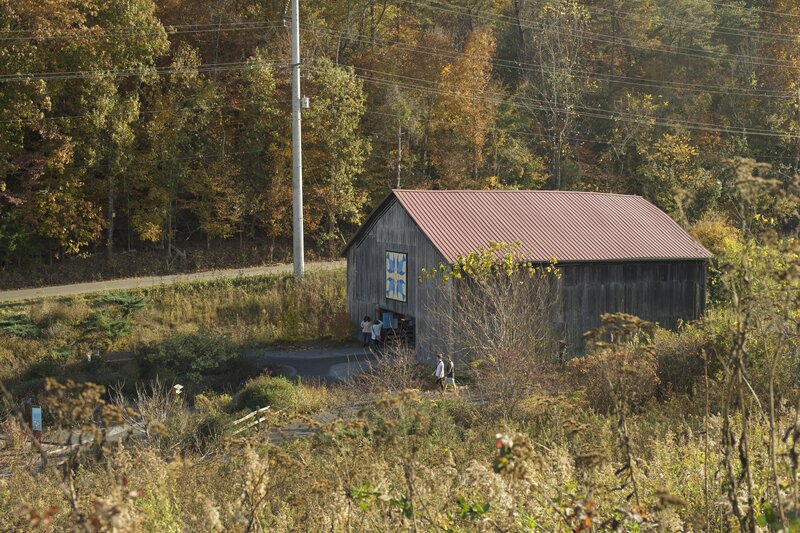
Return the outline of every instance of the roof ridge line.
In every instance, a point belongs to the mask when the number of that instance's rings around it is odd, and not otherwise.
[[[555,190],[544,190],[522,189],[518,190],[500,189],[492,189],[488,190],[478,189],[450,189],[442,190],[420,189],[390,189],[394,193],[413,193],[434,194],[457,193],[461,194],[472,193],[502,193],[506,194],[510,193],[547,194],[571,194],[590,195],[617,196],[635,198],[644,198],[640,195],[632,194],[611,192],[591,191]]]

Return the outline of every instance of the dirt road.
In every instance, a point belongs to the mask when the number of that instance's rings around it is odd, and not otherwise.
[[[184,274],[120,279],[104,281],[5,291],[0,291],[0,303],[51,297],[67,296],[112,290],[120,290],[150,287],[184,282],[212,280],[222,278],[248,277],[269,274],[287,273],[292,271],[292,264],[279,264],[270,266],[208,271]],[[345,261],[307,263],[305,268],[309,271],[343,268],[347,265]]]

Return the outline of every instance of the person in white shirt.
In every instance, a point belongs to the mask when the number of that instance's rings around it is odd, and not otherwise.
[[[383,325],[381,321],[376,317],[371,327],[371,337],[373,346],[377,347],[377,345],[381,339],[381,333]]]
[[[369,317],[365,315],[363,320],[360,325],[362,334],[363,344],[366,348],[370,343],[371,337],[371,332],[372,322]]]
[[[440,392],[444,393],[445,377],[445,368],[442,353],[436,356],[437,361],[437,365],[434,374],[435,379]]]

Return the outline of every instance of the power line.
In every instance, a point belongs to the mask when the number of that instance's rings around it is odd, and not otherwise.
[[[622,76],[577,69],[572,74],[578,78],[597,81],[612,81],[620,84],[659,89],[685,90],[705,93],[709,92],[729,96],[732,92],[742,96],[787,99],[795,100],[794,94],[788,91],[766,90],[754,90],[734,87],[676,82],[665,80],[657,80],[627,76]],[[454,59],[466,57],[465,53],[438,48],[428,48],[411,45],[401,41],[397,41],[350,36],[349,40],[367,44],[376,44],[383,47],[393,47],[401,50]],[[503,68],[507,68],[527,72],[548,72],[564,70],[557,67],[544,67],[538,63],[534,63],[493,58],[488,60],[471,58],[475,61]],[[319,27],[306,25],[306,29],[310,31],[318,31],[338,36],[334,31]]]
[[[251,30],[259,30],[277,28],[283,28],[283,24],[273,24],[261,23],[256,25],[241,23],[227,23],[223,25],[214,25],[217,27],[199,27],[195,29],[171,29],[171,27],[155,27],[136,29],[105,30],[101,33],[85,33],[74,30],[68,30],[69,33],[63,34],[18,36],[10,37],[0,37],[0,41],[40,41],[63,40],[90,39],[97,40],[118,37],[138,37],[165,34],[165,35],[216,33],[232,31]]]
[[[658,51],[671,54],[710,60],[728,59],[741,60],[752,65],[769,66],[777,67],[782,66],[791,67],[795,66],[791,61],[774,59],[761,56],[752,56],[740,54],[725,53],[722,58],[704,49],[680,46],[670,46],[660,43],[656,47],[633,39],[588,31],[579,33],[563,30],[562,34],[585,38],[592,41],[619,46],[642,49],[650,51]],[[469,15],[485,22],[498,22],[516,26],[526,29],[538,30],[537,27],[524,24],[519,24],[514,20],[505,20],[509,17],[495,15],[488,12],[478,10]],[[444,12],[462,15],[470,14],[453,8],[454,6],[434,0],[427,0],[430,4],[423,3],[419,0],[398,0],[398,1]]]
[[[432,93],[474,100],[480,100],[496,104],[502,104],[511,101],[518,101],[524,104],[527,108],[563,114],[573,114],[578,116],[633,123],[642,123],[643,120],[650,121],[659,126],[720,133],[780,138],[800,138],[800,135],[787,132],[758,129],[734,128],[718,124],[675,119],[669,119],[631,113],[620,112],[586,106],[575,106],[576,111],[560,109],[552,109],[546,101],[518,96],[510,97],[501,94],[482,91],[480,95],[473,95],[455,91],[446,91],[428,86],[413,84],[405,81],[389,80],[385,78],[355,74],[360,78],[377,84],[390,85]],[[427,80],[367,69],[359,69],[367,72],[398,77],[413,81],[428,83],[436,83]]]
[[[164,31],[201,30],[206,28],[211,29],[222,27],[234,26],[261,26],[267,24],[271,24],[277,27],[284,27],[284,25],[275,21],[265,20],[258,20],[256,21],[233,21],[210,23],[170,24],[164,24],[159,21],[158,25],[151,24],[145,25],[121,26],[115,25],[108,28],[97,25],[80,28],[62,28],[49,31],[59,31],[74,32],[72,36],[79,35],[88,35],[79,32],[82,30],[89,30],[97,28],[103,29],[106,31],[112,30],[115,32],[135,32],[139,30],[149,30],[164,29]],[[33,28],[31,29],[8,29],[0,30],[0,35],[7,34],[20,34],[27,33],[31,37],[36,38],[43,37],[35,34],[41,30]]]
[[[705,123],[682,120],[659,118],[585,106],[576,106],[583,116],[608,120],[636,122],[630,119],[656,120],[659,125],[670,127],[680,127],[720,133],[743,134],[758,136],[793,138],[797,136],[789,132],[780,132],[758,129],[734,128],[712,123]],[[159,74],[177,73],[190,74],[201,72],[248,69],[274,65],[274,63],[221,63],[201,65],[195,68],[172,69],[168,68],[158,69]],[[547,106],[547,101],[519,96],[514,96],[509,99],[524,103],[527,107],[539,110],[554,111]],[[51,73],[47,79],[65,79],[84,78],[96,73],[89,72]],[[411,81],[426,83],[437,83],[428,80],[368,69],[359,69],[364,71],[397,78],[404,78]],[[410,88],[454,96],[468,97],[461,93],[455,92],[444,92],[434,88],[415,85]],[[483,92],[483,95],[494,96],[495,98],[480,97],[494,103],[503,103],[509,100],[507,95]],[[142,71],[116,71],[110,75],[143,75]],[[371,77],[366,79],[375,83],[388,82],[397,85],[397,81]],[[5,79],[0,76],[0,81],[19,81],[19,76],[15,79]],[[555,110],[560,113],[568,113],[571,111]]]
[[[798,35],[745,28],[737,28],[718,24],[700,23],[686,19],[678,19],[658,18],[657,21],[669,27],[677,27],[682,29],[686,27],[703,29],[722,35],[741,37],[754,37],[766,40],[775,40],[793,44],[797,42]],[[650,23],[654,21],[654,17],[648,18],[639,16],[632,12],[589,5],[581,5],[588,13],[602,13],[622,19]],[[516,19],[507,15],[497,14],[484,10],[475,10],[462,6],[458,6],[441,2],[434,2],[446,6],[461,10],[461,14],[470,16],[475,12],[486,14],[509,20],[516,24]],[[540,2],[542,0],[533,0],[533,3]]]
[[[679,88],[724,94],[738,92],[745,96],[757,96],[793,99],[794,95],[785,91],[756,91],[733,87],[714,86],[699,84],[691,84],[626,76],[619,76],[582,70],[577,70],[576,77],[600,81],[616,81],[617,83],[635,86],[670,89]],[[106,76],[107,71],[97,70],[78,73],[33,73],[22,75],[0,77],[0,82],[7,81],[24,81],[42,79],[82,79],[95,73]],[[228,27],[222,28],[188,29],[183,31],[188,33],[193,32],[214,32],[232,30],[262,29],[267,28],[282,27],[282,25],[259,26],[258,23],[225,23]],[[542,66],[537,64],[512,61],[493,58],[492,63],[501,67],[527,71],[542,71]],[[417,51],[449,57],[456,57],[457,52],[452,52],[439,49],[422,50],[417,48]],[[508,17],[487,14],[486,17],[493,17],[510,24],[517,24]],[[378,39],[384,43],[391,43],[395,46],[403,46],[409,50],[409,45],[396,41],[389,41]],[[331,34],[337,33],[330,30],[313,26],[305,26],[315,31],[322,31]],[[361,42],[367,42],[365,39],[349,36],[348,39]],[[137,75],[136,72],[119,72],[119,75]],[[230,70],[230,68],[219,68],[218,70]],[[524,68],[527,67],[538,67],[538,69]],[[469,14],[465,12],[455,11],[462,14]],[[411,0],[401,0],[409,3]],[[188,28],[193,25],[184,25]],[[374,43],[375,39],[368,41]],[[479,13],[489,13],[483,11]]]
[[[800,18],[800,15],[764,9],[751,6],[735,6],[731,4],[725,4],[718,2],[709,2],[709,4],[719,7],[731,9],[742,8],[748,11],[770,14],[785,17],[793,17]]]
[[[240,155],[254,155],[264,153],[266,148],[256,150],[244,151],[223,151],[215,153],[187,156],[152,159],[147,160],[151,164],[161,164],[186,161],[195,161],[219,159],[225,157]],[[530,131],[502,129],[502,133],[515,138],[519,136],[547,140],[550,136],[545,133]],[[564,138],[569,141],[605,144],[610,144],[614,141],[609,138],[568,136]],[[73,170],[88,170],[105,168],[105,162],[91,165],[71,164],[62,168]],[[364,114],[403,119],[402,115],[397,114],[365,109]],[[365,76],[357,76],[362,80],[391,85],[398,85],[390,80],[382,80],[378,78],[372,78]],[[436,124],[459,125],[454,121],[428,118],[426,122],[430,124]],[[794,158],[775,156],[770,156],[769,159],[776,160],[793,160]],[[402,88],[415,90],[420,88],[411,85],[401,84]],[[367,158],[378,158],[381,154],[373,153]],[[239,126],[244,122],[236,122],[228,126]],[[235,107],[227,104],[214,107]],[[243,103],[251,103],[253,100],[244,100]],[[166,112],[172,110],[162,110],[157,113]],[[276,103],[285,103],[285,101],[276,101]],[[191,110],[191,108],[178,109],[181,110]],[[340,104],[332,104],[336,107]],[[65,118],[75,118],[73,117],[61,117]]]
[[[183,67],[144,67],[140,69],[114,70],[115,69],[62,72],[33,72],[4,75],[0,75],[0,83],[38,81],[87,79],[95,77],[145,77],[152,74],[159,75],[179,74],[190,75],[202,72],[215,72],[239,70],[246,70],[268,66],[287,66],[283,63],[273,62],[230,62],[226,63],[214,63]]]
[[[206,109],[239,109],[239,106],[228,103],[210,103],[210,104],[185,107],[173,107],[145,110],[139,110],[138,115],[159,115],[163,114]],[[76,120],[92,118],[96,118],[98,114],[92,113],[85,113],[87,114],[49,116],[0,120],[0,124],[25,123],[35,123],[41,121]],[[103,117],[124,116],[128,114],[123,112],[115,113],[102,113]],[[273,103],[280,104],[290,103],[290,100],[274,100]],[[254,103],[254,100],[238,100],[247,103]]]

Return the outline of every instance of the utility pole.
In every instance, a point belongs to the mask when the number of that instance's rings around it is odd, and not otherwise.
[[[291,49],[292,83],[292,113],[293,195],[293,264],[295,277],[301,277],[304,273],[304,240],[303,217],[302,170],[301,121],[300,59],[299,14],[299,0],[291,0]]]

